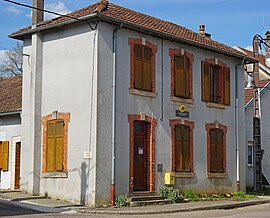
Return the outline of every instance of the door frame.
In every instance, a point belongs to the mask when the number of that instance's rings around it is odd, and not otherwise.
[[[153,117],[147,116],[144,114],[128,114],[128,121],[130,125],[130,133],[129,131],[130,139],[130,147],[129,168],[129,193],[133,193],[134,180],[134,122],[137,121],[141,121],[146,122],[150,125],[146,125],[148,126],[149,142],[149,146],[147,154],[148,164],[147,171],[148,169],[147,178],[147,188],[149,192],[155,192],[155,151],[156,133],[157,119]]]
[[[11,182],[10,180],[11,184],[11,189],[14,190],[15,188],[15,169],[16,153],[16,143],[20,142],[21,144],[21,153],[20,164],[20,168],[22,165],[22,149],[21,136],[14,136],[16,137],[12,137],[12,141],[11,154]],[[20,175],[21,173],[21,169],[20,170]]]

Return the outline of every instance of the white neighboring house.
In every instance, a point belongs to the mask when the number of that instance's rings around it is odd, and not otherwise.
[[[261,116],[261,146],[264,151],[262,162],[263,185],[269,185],[270,181],[270,133],[269,128],[270,130],[270,118],[269,114],[270,102],[270,80],[261,80],[259,83],[259,87],[261,87],[260,94]],[[245,117],[246,141],[247,161],[246,172],[247,180],[246,178],[247,184],[247,188],[253,189],[254,185],[254,154],[253,131],[253,88],[245,88],[245,111],[246,119]]]
[[[175,188],[192,189],[197,192],[217,192],[222,193],[245,189],[245,165],[236,166],[236,156],[240,163],[245,163],[244,90],[244,71],[239,65],[242,61],[251,62],[255,60],[236,50],[210,39],[202,26],[199,34],[184,27],[113,4],[104,0],[69,14],[69,17],[61,17],[24,28],[14,33],[10,36],[24,41],[24,59],[22,133],[23,153],[22,189],[33,194],[46,194],[50,196],[91,205],[101,205],[110,203],[111,193],[124,194],[156,193],[164,184],[164,172],[176,172]],[[235,128],[237,116],[239,120],[239,128]],[[240,154],[237,156],[236,149],[238,144]],[[237,111],[236,101],[241,109]],[[179,106],[187,110],[180,111]],[[237,81],[239,89],[235,89]]]
[[[0,168],[2,168],[1,173],[1,189],[20,189],[20,179],[21,157],[20,153],[21,147],[21,122],[22,100],[22,76],[14,76],[10,77],[0,78],[0,143]]]

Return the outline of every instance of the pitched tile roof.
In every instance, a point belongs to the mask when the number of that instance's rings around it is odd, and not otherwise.
[[[250,61],[254,62],[255,61],[252,57],[237,50],[201,35],[186,28],[177,24],[159,19],[155,17],[151,16],[135,11],[110,3],[105,0],[102,1],[68,14],[69,17],[66,16],[55,18],[38,25],[36,28],[32,29],[31,26],[21,29],[11,34],[10,37],[18,39],[22,39],[23,36],[34,32],[43,30],[46,28],[52,28],[56,26],[54,25],[60,24],[64,25],[65,22],[78,22],[78,19],[86,19],[85,16],[93,14],[92,15],[102,19],[107,22],[122,22],[124,27],[145,30],[154,34],[159,34],[167,37],[173,39],[192,45],[205,48],[205,49],[212,50],[225,54],[240,58],[246,57]]]
[[[247,105],[253,98],[253,90],[255,89],[251,88],[245,88],[245,105]],[[270,81],[270,80],[260,80],[259,83],[259,87],[262,88],[266,86]]]
[[[22,108],[22,77],[20,76],[13,76],[15,77],[0,78],[0,113],[13,112],[20,111]]]
[[[269,67],[266,63],[266,56],[261,54],[258,54],[258,59],[257,59],[259,62],[261,64],[266,68],[269,70],[270,70],[270,65]],[[252,57],[253,57],[253,52],[244,48],[240,47],[239,47],[243,52]]]

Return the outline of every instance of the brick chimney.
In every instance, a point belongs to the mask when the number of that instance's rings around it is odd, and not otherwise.
[[[205,26],[206,25],[202,24],[200,25],[199,26],[199,34],[208,38],[211,38],[211,34],[205,32]]]
[[[32,9],[32,25],[34,26],[38,24],[43,22],[44,20],[44,12],[42,11],[44,8],[44,0],[32,0],[32,6],[35,8],[41,9],[42,10]]]

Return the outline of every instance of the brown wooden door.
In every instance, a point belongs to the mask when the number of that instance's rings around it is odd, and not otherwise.
[[[143,122],[135,122],[134,125],[134,185],[133,190],[136,191],[147,191],[147,124]]]
[[[20,187],[20,162],[21,148],[21,144],[22,143],[18,142],[16,144],[16,149],[15,164],[15,189],[19,189]]]

